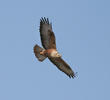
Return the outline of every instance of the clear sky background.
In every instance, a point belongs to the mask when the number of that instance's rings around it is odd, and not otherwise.
[[[110,100],[110,0],[0,0],[0,100]],[[57,47],[59,52],[63,55],[63,59],[69,64],[74,71],[79,73],[75,79],[71,79],[61,72],[47,59],[42,63],[37,60],[34,55],[33,50],[33,45],[37,44],[41,45],[39,30],[39,26],[40,18],[45,16],[49,18],[52,23],[54,32],[56,36]]]

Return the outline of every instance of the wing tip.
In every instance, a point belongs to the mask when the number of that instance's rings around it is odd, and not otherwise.
[[[49,22],[49,18],[43,17],[40,18],[40,23],[39,32],[41,32],[43,25],[50,25],[52,28],[52,23]]]
[[[73,80],[76,76],[77,78],[77,71],[75,74],[74,72],[72,73],[69,75],[68,74],[69,78],[73,78]]]
[[[40,22],[42,24],[48,24],[49,26],[49,18],[43,17],[41,17]]]

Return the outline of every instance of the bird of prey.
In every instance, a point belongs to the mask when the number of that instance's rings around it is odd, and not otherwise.
[[[59,54],[59,52],[57,50],[56,45],[56,41],[54,33],[52,30],[52,24],[50,23],[48,18],[42,17],[40,20],[40,28],[39,28],[41,40],[43,48],[42,48],[38,45],[37,44],[34,46],[34,50],[35,56],[36,56],[38,60],[42,62],[44,59],[48,58],[53,64],[57,66],[57,68],[63,72],[71,78],[71,77],[74,78],[75,76],[75,74],[68,64],[61,58],[61,54]]]

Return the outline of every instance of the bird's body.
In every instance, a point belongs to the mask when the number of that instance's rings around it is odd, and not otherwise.
[[[52,26],[49,22],[48,17],[47,20],[44,16],[44,18],[41,18],[40,23],[40,33],[42,45],[44,48],[42,48],[37,45],[34,46],[34,50],[35,56],[39,59],[37,60],[42,61],[46,58],[48,58],[53,64],[57,66],[57,68],[64,72],[66,74],[70,77],[75,77],[75,74],[74,73],[68,64],[61,58],[61,54],[59,54],[56,48],[56,41],[54,33],[52,30]]]
[[[46,54],[46,56],[55,57],[61,57],[61,56],[56,49],[46,49],[48,50],[44,50],[40,52],[40,54],[45,56]]]

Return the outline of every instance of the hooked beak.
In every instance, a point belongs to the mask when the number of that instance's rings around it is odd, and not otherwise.
[[[61,57],[61,53],[60,55],[58,52],[57,57]]]

